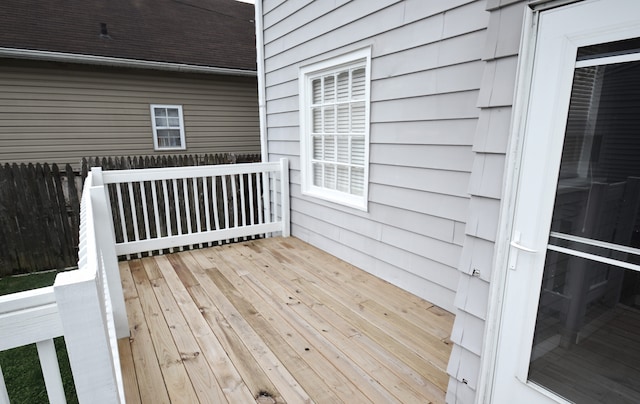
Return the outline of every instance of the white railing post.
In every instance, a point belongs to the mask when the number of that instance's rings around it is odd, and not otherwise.
[[[0,404],[10,404],[8,393],[6,389],[6,385],[4,379],[4,377],[2,373],[2,369],[0,367]]]
[[[281,193],[281,209],[282,231],[282,237],[290,237],[290,212],[289,189],[289,170],[288,159],[282,157],[280,160],[281,171],[280,179]]]
[[[79,403],[102,403],[106,404],[122,402],[116,375],[115,363],[107,329],[107,320],[100,303],[102,298],[101,287],[97,282],[96,267],[72,271],[58,274],[54,286],[54,290],[61,321],[63,326],[68,355],[73,374]]]
[[[107,194],[104,185],[89,188],[91,202],[93,206],[93,219],[96,239],[99,249],[98,253],[102,259],[105,270],[107,284],[113,313],[116,335],[118,339],[129,336],[129,330],[126,310],[115,246],[115,240],[113,222],[109,205],[107,202]]]
[[[66,399],[59,367],[54,341],[53,339],[47,339],[36,343],[37,350],[42,370],[49,402],[52,404],[66,404]]]

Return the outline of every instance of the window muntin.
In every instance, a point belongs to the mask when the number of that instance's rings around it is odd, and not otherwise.
[[[184,125],[182,110],[182,106],[178,105],[150,105],[153,130],[154,149],[159,150],[181,150],[186,149]]]
[[[303,84],[301,95],[302,138],[303,182],[303,193],[366,210],[367,206],[368,172],[369,89],[370,49],[357,52],[338,58],[335,62],[329,61],[302,69],[300,79]]]

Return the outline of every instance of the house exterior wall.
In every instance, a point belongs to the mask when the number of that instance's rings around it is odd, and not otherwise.
[[[292,234],[450,311],[454,310],[454,300],[460,277],[458,267],[465,238],[465,224],[470,201],[468,189],[474,159],[473,142],[480,111],[476,106],[485,67],[482,58],[489,18],[484,1],[461,0],[441,2],[426,2],[418,0],[343,1],[327,2],[265,0],[263,4],[266,117],[269,160],[286,157],[291,160],[291,206]],[[368,212],[361,211],[302,195],[300,184],[300,146],[298,78],[299,67],[367,46],[371,46],[371,107]]]
[[[132,69],[124,69],[43,62],[6,60],[0,60],[0,163],[43,162],[70,163],[77,167],[82,157],[129,155],[142,155],[216,153],[260,153],[257,87],[257,78],[252,78],[204,74],[200,75]],[[187,150],[154,151],[150,111],[150,104],[177,104],[183,106]]]
[[[271,161],[284,156],[291,159],[292,234],[455,313],[456,319],[452,333],[453,350],[447,370],[451,377],[447,394],[448,403],[475,403],[480,366],[503,185],[505,157],[511,131],[512,111],[524,11],[527,0],[506,0],[425,2],[416,0],[310,2],[302,1],[263,0],[265,81],[268,150]],[[367,213],[306,197],[300,193],[298,71],[301,66],[367,46],[372,47],[369,206]]]

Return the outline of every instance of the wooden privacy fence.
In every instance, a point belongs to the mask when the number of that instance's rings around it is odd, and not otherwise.
[[[61,172],[56,164],[30,164],[12,165],[6,164],[0,168],[0,277],[15,273],[68,267],[77,265],[78,226],[79,220],[79,201],[74,172],[69,164]]]
[[[208,154],[206,155],[126,157],[116,157],[83,159],[80,172],[75,172],[69,164],[62,170],[55,164],[6,164],[0,167],[0,277],[15,274],[50,269],[72,267],[77,265],[79,219],[81,189],[90,167],[97,166],[107,170],[193,166],[253,162],[261,161],[259,155]],[[124,214],[131,216],[130,212]]]

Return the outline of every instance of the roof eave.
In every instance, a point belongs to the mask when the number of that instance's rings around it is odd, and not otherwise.
[[[0,58],[11,58],[74,63],[119,67],[147,69],[188,73],[215,74],[256,77],[258,73],[254,70],[249,70],[196,65],[177,63],[153,61],[131,59],[103,56],[89,55],[70,53],[11,48],[0,47]]]

